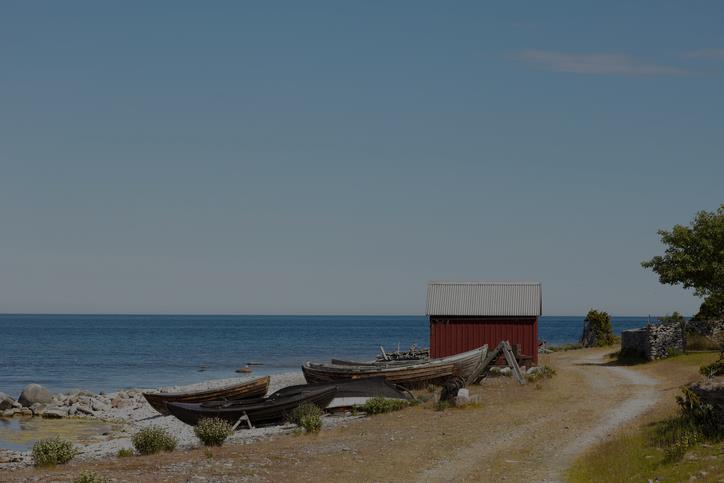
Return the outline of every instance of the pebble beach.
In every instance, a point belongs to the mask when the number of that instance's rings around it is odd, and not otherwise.
[[[148,404],[142,393],[148,391],[171,392],[201,390],[210,389],[250,379],[252,376],[212,380],[185,386],[173,386],[151,389],[131,389],[108,393],[93,394],[87,391],[76,391],[52,395],[52,401],[41,409],[40,405],[35,406],[35,418],[56,418],[61,414],[68,414],[60,417],[70,424],[81,419],[92,419],[109,423],[113,429],[75,444],[78,450],[77,459],[94,459],[116,456],[121,449],[132,449],[131,437],[140,429],[153,425],[162,427],[178,439],[178,448],[189,448],[201,446],[191,427],[172,416],[162,416]],[[292,431],[296,426],[288,424],[237,430],[227,441],[250,443],[261,438]],[[22,467],[32,464],[30,451],[0,450],[0,469],[10,469]],[[270,393],[287,386],[305,383],[301,370],[272,375],[269,388]],[[14,416],[7,412],[5,417],[28,418],[32,410],[16,408]],[[344,416],[327,416],[324,425],[332,425],[349,418]]]

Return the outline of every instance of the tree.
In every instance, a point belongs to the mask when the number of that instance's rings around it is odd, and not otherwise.
[[[584,321],[583,333],[581,339],[581,344],[585,347],[601,347],[611,345],[615,342],[611,320],[607,312],[590,309]]]
[[[675,225],[671,231],[658,230],[661,240],[667,247],[663,256],[655,256],[650,260],[642,262],[643,268],[650,268],[659,275],[659,281],[663,284],[675,285],[680,284],[685,288],[693,288],[695,295],[704,299],[696,318],[716,318],[724,316],[724,203],[715,212],[699,211],[689,226]]]

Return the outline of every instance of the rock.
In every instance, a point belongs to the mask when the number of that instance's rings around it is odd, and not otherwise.
[[[462,389],[459,389],[457,395],[458,397],[462,397],[469,398],[470,396],[469,390],[464,388],[460,388]]]
[[[36,384],[29,384],[22,391],[18,400],[22,406],[29,407],[36,403],[48,404],[52,399],[52,395],[47,389],[40,385]]]
[[[29,407],[32,411],[34,416],[42,416],[46,408],[46,404],[36,403]]]
[[[13,417],[18,411],[19,413],[19,409],[15,408],[11,408],[9,409],[3,410],[1,414],[4,417]]]
[[[533,366],[533,367],[528,368],[526,372],[527,375],[533,375],[541,371],[541,368],[537,366]]]
[[[68,410],[68,415],[71,416],[76,416],[78,413],[78,406],[76,405],[71,405]]]
[[[512,375],[512,369],[509,367],[504,367],[500,369],[500,375],[507,377],[513,376]]]
[[[10,409],[13,407],[13,403],[16,402],[11,397],[4,393],[0,392],[0,410],[5,410]]]
[[[33,412],[30,408],[24,407],[21,409],[17,411],[19,412],[16,412],[16,415],[33,417]]]
[[[495,376],[500,375],[501,371],[501,368],[496,366],[494,366],[489,369],[489,374]]]
[[[130,400],[117,397],[118,398],[114,398],[111,402],[111,406],[114,408],[122,408],[127,407],[133,404]]]
[[[69,415],[67,409],[58,407],[50,407],[45,410],[42,416],[44,418],[50,418],[52,419],[63,418]]]
[[[79,413],[87,415],[93,415],[93,411],[87,406],[82,404],[78,404],[77,403],[76,408],[77,413]]]
[[[110,407],[109,405],[97,399],[92,399],[91,402],[91,408],[95,411],[107,411],[111,408]]]

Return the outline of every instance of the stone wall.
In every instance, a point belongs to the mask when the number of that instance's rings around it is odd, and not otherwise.
[[[676,322],[671,324],[651,325],[642,328],[623,331],[621,341],[621,353],[625,355],[639,355],[649,360],[665,358],[672,352],[682,352],[684,349],[684,336],[682,326]]]

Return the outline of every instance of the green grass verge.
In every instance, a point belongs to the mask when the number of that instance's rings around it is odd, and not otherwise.
[[[712,443],[708,444],[702,443],[691,446],[680,460],[670,462],[665,449],[656,447],[654,443],[659,434],[656,425],[651,425],[642,431],[624,434],[600,445],[577,460],[567,474],[566,480],[574,483],[585,482],[645,482],[650,480],[657,481],[689,481],[691,476],[696,476],[701,481],[717,481],[724,473],[724,456],[721,444]]]

